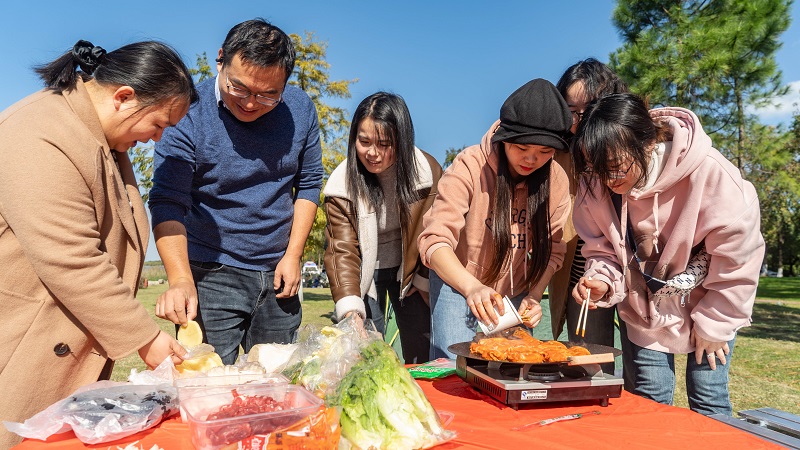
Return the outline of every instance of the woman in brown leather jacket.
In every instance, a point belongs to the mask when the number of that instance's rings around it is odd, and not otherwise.
[[[325,255],[325,265],[335,306],[335,319],[340,320],[354,313],[372,321],[381,333],[385,333],[385,314],[388,296],[396,315],[405,363],[420,363],[429,360],[430,312],[428,301],[428,270],[420,262],[417,239],[422,229],[422,217],[430,207],[437,193],[436,187],[442,172],[440,165],[433,157],[415,147],[413,124],[403,97],[380,91],[364,99],[356,109],[350,131],[347,158],[332,173],[324,190],[328,245]]]

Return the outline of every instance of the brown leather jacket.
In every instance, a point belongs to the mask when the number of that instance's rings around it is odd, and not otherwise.
[[[371,292],[374,297],[374,285],[372,281],[377,252],[377,221],[375,211],[362,202],[358,205],[359,217],[354,214],[353,201],[348,195],[345,184],[346,166],[344,161],[332,173],[324,190],[325,198],[324,205],[327,216],[326,236],[328,243],[325,254],[325,265],[333,298],[336,303],[336,316],[341,317],[347,312],[355,310],[364,315],[363,297]],[[410,230],[402,230],[403,255],[401,289],[401,299],[412,285],[427,292],[428,269],[420,262],[417,239],[423,228],[422,219],[430,207],[437,193],[437,185],[442,173],[441,165],[430,155],[416,148],[416,155],[420,176],[418,186],[422,195],[420,200],[410,206]]]

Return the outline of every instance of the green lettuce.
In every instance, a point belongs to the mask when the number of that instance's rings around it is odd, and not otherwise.
[[[382,341],[374,340],[361,350],[361,361],[357,362],[342,380],[335,393],[326,399],[328,405],[340,407],[342,412],[340,420],[342,435],[355,447],[362,449],[414,449],[427,448],[452,437],[452,433],[443,429],[437,414],[419,387],[397,358],[392,348]]]

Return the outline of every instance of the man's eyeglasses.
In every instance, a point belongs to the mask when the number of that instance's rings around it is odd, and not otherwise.
[[[580,112],[576,110],[572,110],[574,111],[571,111],[573,123],[579,123],[582,119],[582,118],[586,111]]]
[[[226,84],[228,93],[238,98],[244,99],[248,98],[252,95],[254,95],[257,102],[263,105],[268,106],[273,106],[281,102],[281,95],[276,99],[257,94],[254,94],[248,90],[234,86],[230,82],[226,74]]]

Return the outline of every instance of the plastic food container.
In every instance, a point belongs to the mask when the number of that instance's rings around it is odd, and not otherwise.
[[[236,386],[252,384],[276,386],[286,386],[289,382],[288,378],[280,374],[230,374],[232,375],[212,376],[201,376],[190,378],[182,378],[174,380],[174,385],[176,388],[179,402],[187,399],[195,395],[208,395],[217,393],[224,394],[230,394],[231,388]],[[182,406],[180,408],[181,418],[184,423],[188,422],[185,410]]]
[[[323,406],[323,401],[304,388],[294,385],[247,384],[227,387],[225,392],[216,392],[209,394],[192,393],[191,397],[180,399],[181,408],[186,411],[193,446],[199,450],[215,450],[239,443],[231,448],[262,448],[268,440],[268,434],[287,427],[320,410]],[[208,418],[217,413],[224,407],[228,408],[236,402],[250,405],[254,402],[270,402],[270,411],[224,418]],[[244,409],[234,406],[237,411]]]

